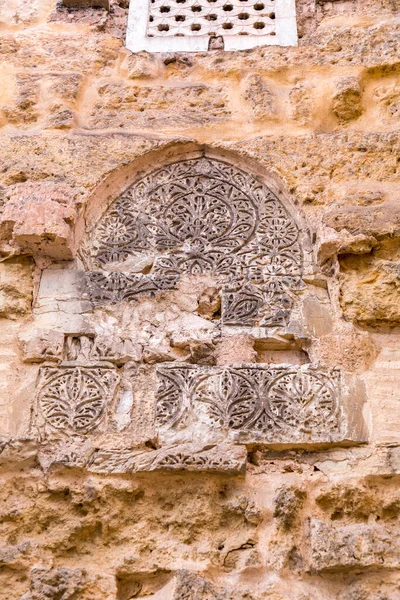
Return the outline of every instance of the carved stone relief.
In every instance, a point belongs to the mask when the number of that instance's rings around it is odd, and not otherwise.
[[[205,448],[187,445],[172,446],[153,451],[141,452],[129,450],[99,450],[92,455],[86,465],[89,470],[100,473],[110,472],[115,473],[121,472],[126,473],[161,470],[168,471],[219,471],[229,473],[237,473],[244,472],[247,455],[245,446],[219,445]]]
[[[107,352],[110,347],[97,344],[90,336],[67,336],[64,346],[64,361],[58,366],[40,368],[34,417],[34,424],[43,437],[56,437],[60,435],[84,435],[99,430],[104,422],[109,404],[112,400],[119,380],[119,376],[115,368],[108,360]]]
[[[199,367],[188,365],[177,365],[158,367],[159,385],[157,395],[157,423],[160,430],[178,430],[185,426],[186,421],[208,422],[210,428],[219,430],[228,436],[246,441],[257,440],[267,443],[329,440],[341,433],[341,377],[338,369],[325,371],[307,366],[261,366],[250,364],[246,365],[223,367]]]
[[[44,367],[40,369],[40,381],[38,391],[37,408],[44,422],[45,429],[52,431],[56,430],[69,434],[85,434],[98,427],[104,418],[107,405],[112,396],[115,389],[118,377],[114,370],[107,368],[87,368],[78,366],[76,367]]]
[[[175,163],[164,167],[143,178],[127,190],[109,209],[100,221],[84,254],[85,261],[88,266],[87,283],[91,299],[96,305],[131,300],[145,294],[152,294],[174,288],[182,274],[213,274],[222,281],[222,321],[225,325],[260,326],[273,327],[286,324],[294,301],[296,291],[302,287],[302,252],[297,225],[275,195],[257,178],[221,161],[208,158],[200,158]]]

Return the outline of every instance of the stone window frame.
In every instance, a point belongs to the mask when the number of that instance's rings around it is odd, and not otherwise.
[[[130,0],[126,41],[126,48],[133,52],[147,51],[152,52],[203,52],[209,50],[210,35],[147,37],[146,32],[150,0]],[[245,50],[256,47],[269,45],[286,46],[298,46],[298,41],[295,0],[275,0],[275,11],[276,35],[255,36],[249,35],[229,35],[223,36],[224,50],[229,51]]]

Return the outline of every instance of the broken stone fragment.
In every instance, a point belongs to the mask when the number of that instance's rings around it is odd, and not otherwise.
[[[64,341],[64,334],[58,331],[52,330],[36,329],[24,332],[20,335],[20,339],[23,361],[30,363],[37,363],[47,361],[58,362],[62,360]]]
[[[46,256],[58,260],[68,260],[74,256],[78,239],[78,232],[75,226],[78,216],[78,209],[79,203],[77,190],[63,183],[46,181],[42,182],[30,182],[17,184],[10,189],[0,219],[0,239],[6,241],[12,240],[22,251],[35,256]]]

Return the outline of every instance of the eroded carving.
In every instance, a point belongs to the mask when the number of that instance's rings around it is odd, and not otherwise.
[[[137,344],[132,343],[129,339],[121,339],[120,337],[111,335],[100,335],[96,336],[82,335],[78,336],[68,335],[65,340],[63,358],[64,364],[72,362],[86,366],[90,364],[99,364],[108,363],[123,364],[129,361],[136,361],[140,360],[142,351],[141,347]]]
[[[248,365],[237,367],[199,367],[189,365],[158,368],[159,386],[157,396],[157,418],[158,426],[172,428],[182,423],[189,411],[196,411],[199,406],[205,406],[210,421],[224,430],[247,434],[255,433],[267,438],[274,438],[282,432],[286,435],[303,436],[329,435],[340,430],[340,372],[336,369],[324,371],[307,366],[298,367],[290,366],[265,367],[253,365]]]
[[[221,161],[206,158],[183,161],[169,165],[145,177],[130,188],[111,206],[98,225],[85,258],[90,270],[87,276],[87,284],[92,301],[97,304],[130,300],[144,294],[151,294],[174,288],[182,273],[197,274],[212,273],[222,279],[222,321],[228,325],[248,325],[279,326],[287,323],[296,290],[302,286],[302,254],[298,227],[275,195],[257,178]]]
[[[185,445],[180,445],[153,451],[141,452],[126,450],[116,450],[112,451],[102,450],[97,451],[88,461],[87,468],[92,471],[100,473],[128,473],[160,470],[169,471],[216,471],[230,473],[237,473],[244,472],[246,463],[247,454],[245,446],[219,445],[207,448],[202,448]]]
[[[41,367],[40,372],[40,379],[37,396],[37,406],[36,425],[43,421],[43,428],[47,431],[58,431],[71,434],[85,434],[96,428],[104,418],[108,402],[112,399],[118,379],[116,371],[110,368],[91,368],[76,366],[74,367]]]

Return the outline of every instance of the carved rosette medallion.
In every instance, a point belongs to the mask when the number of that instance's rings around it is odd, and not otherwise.
[[[337,369],[325,371],[308,366],[294,367],[273,367],[250,365],[235,367],[208,367],[199,368],[189,365],[177,367],[160,367],[158,371],[159,385],[157,397],[157,419],[159,427],[173,428],[185,420],[187,412],[196,413],[201,406],[205,407],[210,421],[213,425],[227,432],[237,432],[245,437],[260,436],[267,441],[282,441],[282,439],[316,439],[322,436],[329,436],[340,432],[340,398],[341,394],[340,373]]]
[[[37,396],[37,422],[43,421],[45,429],[54,432],[58,431],[67,434],[85,434],[96,429],[104,419],[108,403],[112,397],[115,389],[118,377],[117,373],[111,368],[73,366],[71,367],[41,367],[40,372],[40,381]]]
[[[297,225],[275,195],[257,178],[219,160],[203,158],[178,162],[164,167],[148,175],[129,188],[109,209],[98,223],[89,246],[82,252],[88,269],[87,284],[91,299],[96,304],[134,300],[140,295],[152,294],[175,287],[181,275],[185,273],[193,275],[211,273],[220,278],[223,287],[222,320],[225,325],[249,325],[274,326],[286,324],[293,304],[293,292],[301,286],[302,254]]]

